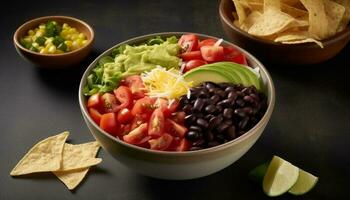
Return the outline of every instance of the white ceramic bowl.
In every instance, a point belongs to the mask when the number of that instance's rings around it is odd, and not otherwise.
[[[86,98],[83,94],[82,90],[86,83],[86,79],[101,57],[110,54],[112,49],[124,44],[136,44],[144,42],[148,39],[159,35],[165,37],[174,35],[179,37],[187,32],[168,32],[166,33],[158,33],[142,36],[125,41],[114,46],[103,53],[94,61],[90,65],[86,70],[81,80],[79,90],[79,103],[85,121],[96,140],[101,144],[103,148],[116,159],[129,168],[141,174],[156,178],[174,180],[180,180],[198,178],[212,174],[230,165],[236,161],[249,150],[261,135],[267,124],[273,111],[275,100],[275,89],[271,77],[263,65],[254,57],[246,51],[231,43],[224,41],[223,44],[232,46],[244,53],[250,66],[259,68],[262,79],[265,87],[265,91],[268,101],[268,107],[266,112],[262,119],[250,130],[241,136],[227,143],[214,147],[197,151],[179,152],[170,152],[150,150],[126,143],[110,135],[101,129],[91,118],[88,113],[86,106]],[[217,38],[201,34],[196,34],[201,39],[210,38],[219,39]]]

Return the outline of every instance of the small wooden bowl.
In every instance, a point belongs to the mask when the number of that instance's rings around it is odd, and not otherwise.
[[[296,44],[291,45],[287,44],[283,44],[261,39],[253,36],[233,25],[234,20],[232,14],[235,10],[232,0],[221,0],[219,8],[220,19],[224,30],[226,34],[231,40],[233,42],[241,47],[246,49],[260,59],[272,63],[288,65],[306,65],[319,63],[330,59],[340,52],[348,43],[350,40],[350,25],[343,31],[338,33],[332,37],[322,41],[324,46],[323,49],[314,43]]]
[[[94,32],[92,28],[86,23],[78,19],[72,17],[64,16],[46,16],[31,20],[22,25],[18,28],[14,34],[13,39],[15,47],[18,53],[24,58],[28,60],[38,66],[38,67],[50,69],[61,69],[70,67],[75,65],[79,63],[90,53],[92,46],[94,38]],[[20,39],[27,35],[28,30],[38,27],[41,23],[45,23],[51,20],[53,20],[60,24],[66,23],[75,28],[86,35],[88,41],[86,45],[80,48],[73,51],[60,54],[41,54],[27,49],[23,47],[20,43]]]

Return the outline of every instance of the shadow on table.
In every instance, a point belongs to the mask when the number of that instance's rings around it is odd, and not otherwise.
[[[76,66],[71,67],[67,69],[47,70],[49,69],[36,68],[39,79],[44,82],[47,86],[55,90],[60,93],[65,94],[69,94],[76,93],[82,76],[85,70],[89,65],[101,52],[95,51],[93,50],[89,55],[83,62]]]

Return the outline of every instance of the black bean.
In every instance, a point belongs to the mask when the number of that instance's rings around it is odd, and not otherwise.
[[[186,115],[184,121],[185,119],[185,125],[188,126],[189,126],[195,123],[197,118],[195,117],[197,116],[191,115]]]
[[[191,148],[188,150],[193,151],[204,149],[202,147],[198,147],[192,146],[194,147],[189,147]]]
[[[213,117],[216,115],[210,114],[207,115],[203,118],[208,121]]]
[[[244,134],[246,132],[244,131],[239,131],[238,134],[238,136],[240,136]]]
[[[225,136],[222,134],[217,134],[215,138],[216,141],[220,143],[223,143],[225,140]]]
[[[238,116],[242,117],[242,118],[247,116],[246,111],[245,113],[244,109],[240,108],[238,108],[234,110],[234,114],[238,115]]]
[[[198,98],[195,102],[193,108],[194,111],[196,111],[200,112],[205,104],[205,103],[204,99],[200,98]]]
[[[254,99],[258,101],[260,100],[259,96],[253,93],[249,95]]]
[[[216,108],[216,112],[214,113],[220,114],[218,113],[222,113],[223,109],[223,107],[219,105],[217,105]]]
[[[237,96],[238,96],[236,92],[234,91],[232,91],[228,93],[227,98],[231,100],[236,100]]]
[[[208,93],[212,94],[216,94],[218,90],[218,88],[211,88],[207,90],[210,92]]]
[[[236,130],[235,126],[231,125],[233,126],[231,126],[226,130],[225,135],[227,139],[232,140],[236,138]]]
[[[223,117],[226,119],[231,119],[233,114],[233,109],[231,108],[225,108],[223,111]]]
[[[214,137],[214,136],[213,132],[209,131],[208,130],[205,134],[206,140],[210,142],[211,141],[213,141]]]
[[[219,100],[220,102],[220,96],[216,95],[213,95],[210,99],[210,103],[212,104],[216,104]]]
[[[216,112],[216,106],[211,104],[209,106],[208,104],[205,108],[205,111],[208,113],[212,113]]]
[[[223,117],[221,116],[216,116],[212,118],[209,120],[209,129],[213,129],[220,125],[223,120]]]
[[[228,107],[230,105],[231,101],[227,99],[223,99],[225,100],[220,101],[216,104],[217,106]]]
[[[197,112],[193,114],[198,118],[203,118],[204,114],[200,112]]]
[[[200,139],[192,143],[193,146],[198,146],[199,147],[204,145],[205,144],[205,140],[204,139]]]
[[[226,96],[225,92],[223,90],[219,90],[215,93],[218,95],[222,98],[225,98]]]
[[[226,87],[231,86],[231,84],[229,83],[219,83],[218,86],[223,89],[228,88]]]
[[[198,97],[203,98],[207,98],[209,95],[209,91],[205,89],[203,89],[198,93]]]
[[[191,126],[190,126],[189,130],[191,131],[202,132],[202,128],[198,126],[193,125]]]
[[[208,128],[209,125],[207,121],[201,118],[198,118],[196,122],[197,124],[198,125],[203,128],[205,129]]]
[[[243,111],[247,114],[245,115],[249,115],[253,114],[253,109],[250,107],[245,107],[241,109],[243,109]]]
[[[208,143],[208,147],[212,147],[220,145],[220,143],[216,141],[212,141]]]
[[[192,113],[192,106],[190,104],[188,104],[186,105],[181,109],[186,113],[188,114]]]
[[[247,96],[244,96],[243,100],[246,102],[250,103],[254,103],[256,101],[249,95],[245,95]]]
[[[234,87],[232,86],[228,86],[224,91],[229,93],[233,91],[236,91]]]
[[[189,99],[188,100],[186,96],[181,96],[179,100],[180,107],[181,105],[182,107],[190,102]]]
[[[217,88],[217,85],[215,83],[211,82],[207,82],[206,81],[205,86],[208,90],[212,88]]]
[[[232,120],[226,120],[222,123],[224,123],[230,126],[231,124],[232,126],[233,122]]]
[[[229,126],[229,125],[225,123],[221,123],[216,129],[218,132],[219,133],[223,133]]]
[[[235,104],[236,104],[240,107],[244,107],[245,105],[244,101],[241,99],[236,99]]]
[[[188,140],[194,142],[192,141],[196,141],[202,138],[204,136],[200,133],[202,132],[192,131],[190,131],[185,134],[185,138],[188,139]]]
[[[250,118],[246,117],[244,118],[239,122],[239,126],[240,130],[245,130],[247,127],[249,119]]]

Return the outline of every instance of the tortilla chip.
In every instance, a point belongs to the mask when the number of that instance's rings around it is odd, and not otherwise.
[[[233,2],[235,6],[237,15],[238,15],[238,19],[240,26],[243,23],[246,18],[247,15],[244,7],[240,1],[238,0],[233,0]]]
[[[244,21],[243,24],[239,27],[243,30],[247,32],[248,32],[248,31],[252,25],[259,21],[261,16],[263,15],[261,13],[257,11],[253,11]]]
[[[324,48],[322,42],[319,41],[312,38],[307,38],[307,39],[295,41],[286,41],[281,43],[286,44],[295,44],[310,43],[315,43],[322,48]]]
[[[272,35],[283,31],[286,30],[291,23],[295,23],[295,19],[288,15],[282,12],[277,10],[274,8],[272,8],[265,10],[263,15],[259,18],[261,20],[252,25],[248,31],[249,34],[256,36],[264,37]]]
[[[328,37],[329,35],[328,25],[328,21],[323,0],[300,0],[308,11],[309,13],[309,32],[312,37],[318,39],[323,39]]]
[[[274,41],[277,42],[285,42],[290,41],[303,40],[309,38],[308,33],[307,31],[293,30],[295,31],[286,31],[278,35],[280,36],[276,37]]]
[[[268,11],[270,9],[274,9],[279,10],[281,9],[281,5],[280,0],[264,0],[264,12]]]
[[[350,19],[350,0],[335,0],[333,1],[345,7],[345,11],[342,21],[340,23],[337,31],[339,32],[343,30],[348,26]]]
[[[79,169],[67,171],[59,171],[53,172],[67,187],[70,191],[71,190],[75,189],[84,178],[88,172],[89,170],[89,168],[81,168],[83,169]],[[97,154],[100,147],[97,142],[92,142],[94,143],[93,145],[89,145],[91,149],[86,150],[89,151],[91,158],[94,158]]]
[[[329,33],[330,35],[334,35],[336,33],[345,13],[345,7],[339,4],[329,0],[324,0],[325,4],[325,9],[328,20],[328,27]]]
[[[11,176],[15,176],[33,173],[38,172],[46,172],[59,170],[61,166],[62,157],[62,153],[64,146],[64,144],[69,134],[67,131],[62,133],[45,139],[39,142],[31,148],[28,152],[18,163],[10,173]]]
[[[103,159],[97,158],[96,159],[94,155],[95,149],[99,147],[99,144],[96,142],[90,142],[88,143],[74,145],[66,143],[64,146],[63,153],[63,158],[61,166],[62,167],[58,170],[52,170],[55,171],[65,171],[77,169],[80,169],[92,166],[99,164],[102,160]]]

